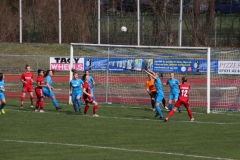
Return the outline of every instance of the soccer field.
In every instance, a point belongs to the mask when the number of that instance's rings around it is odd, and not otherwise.
[[[128,105],[114,104],[110,105],[102,104],[99,105],[98,113],[101,117],[92,117],[92,107],[88,112],[89,116],[84,116],[79,114],[73,113],[73,107],[65,101],[59,102],[63,108],[57,112],[50,101],[45,101],[45,113],[35,113],[26,99],[25,108],[20,109],[19,104],[19,99],[11,99],[7,98],[7,104],[5,108],[6,115],[0,115],[1,136],[0,141],[0,159],[5,160],[9,159],[14,160],[38,160],[42,159],[53,160],[80,159],[93,160],[116,160],[128,159],[130,160],[167,159],[176,160],[219,159],[240,159],[240,155],[239,151],[240,145],[240,124],[239,120],[240,116],[240,112],[222,112],[213,114],[206,114],[206,110],[198,109],[193,109],[194,122],[190,122],[186,111],[174,114],[169,121],[165,123],[154,116],[156,112],[150,111],[151,106],[139,105]],[[165,109],[163,112],[165,118],[168,112]]]

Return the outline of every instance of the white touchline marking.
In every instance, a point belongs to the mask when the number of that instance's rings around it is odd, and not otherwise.
[[[9,142],[26,143],[39,144],[56,145],[68,146],[81,147],[85,147],[101,149],[117,150],[119,151],[136,152],[146,153],[157,154],[173,155],[176,156],[190,157],[199,158],[211,159],[222,160],[236,160],[234,159],[227,158],[215,157],[202,156],[196,155],[192,155],[179,153],[167,152],[150,151],[146,150],[130,149],[122,148],[112,147],[100,146],[96,146],[80,144],[61,143],[51,142],[46,142],[34,141],[16,140],[3,140],[1,141]]]
[[[142,121],[151,121],[163,123],[163,121],[158,119],[149,119],[133,118],[116,117],[101,116],[101,114],[99,117],[87,116],[77,114],[73,114],[69,116],[77,116],[93,118],[97,118],[114,119],[125,120]],[[194,123],[205,124],[209,124],[226,125],[239,125],[240,123],[240,122],[222,123],[224,122],[208,122],[196,121],[192,121],[188,120],[190,121],[172,120],[170,119],[169,121],[180,123]],[[63,113],[57,112],[48,112],[46,111],[42,113],[38,112],[34,112],[34,110],[30,111],[23,110],[19,109],[20,110],[5,109],[6,111],[19,112],[27,112],[35,114],[49,114],[64,115],[68,115]],[[164,123],[168,123],[170,122],[166,122]]]

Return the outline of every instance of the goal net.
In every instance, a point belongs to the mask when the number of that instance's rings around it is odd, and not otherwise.
[[[239,109],[239,102],[237,103],[233,100],[233,96],[238,97],[239,87],[233,84],[226,83],[227,75],[220,75],[218,70],[219,60],[217,58],[222,57],[217,54],[213,57],[210,57],[211,48],[205,47],[176,47],[154,46],[139,46],[92,44],[71,43],[70,50],[70,68],[74,68],[80,71],[80,77],[84,72],[82,71],[88,70],[96,83],[94,87],[94,95],[98,102],[107,103],[136,104],[150,105],[150,98],[145,89],[145,83],[148,79],[146,74],[140,70],[147,68],[163,74],[164,77],[163,82],[164,84],[170,76],[171,71],[175,73],[175,77],[181,82],[181,78],[185,75],[188,79],[188,83],[191,85],[190,98],[191,107],[204,108],[209,114],[211,109],[220,110]],[[168,98],[170,87],[168,86],[163,86],[166,101],[168,102]],[[80,65],[74,62],[76,58],[81,58],[83,63]],[[72,79],[72,74],[70,71],[70,79]]]
[[[231,51],[212,51],[211,54],[211,59],[214,59],[218,61],[217,66],[218,64],[218,72],[215,74],[211,74],[211,108],[212,110],[225,111],[239,111],[240,109],[240,81],[239,77],[240,73],[240,50],[235,50]]]

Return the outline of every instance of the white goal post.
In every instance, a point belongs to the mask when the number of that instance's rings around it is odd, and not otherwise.
[[[70,81],[72,78],[72,74],[71,69],[73,68],[74,58],[75,54],[74,56],[74,47],[90,47],[108,48],[108,50],[113,48],[117,48],[126,49],[126,48],[131,49],[149,49],[168,50],[189,50],[189,51],[193,50],[193,52],[196,50],[200,50],[205,52],[206,54],[206,88],[205,92],[206,96],[206,105],[207,113],[210,113],[210,91],[211,83],[210,79],[211,73],[211,58],[211,48],[209,47],[187,47],[169,46],[146,46],[128,45],[119,45],[101,44],[95,44],[77,43],[71,43],[70,46]],[[71,101],[71,97],[69,97],[69,104]],[[81,55],[82,57],[85,55]],[[109,54],[108,57],[109,59]],[[108,78],[107,76],[106,78]]]

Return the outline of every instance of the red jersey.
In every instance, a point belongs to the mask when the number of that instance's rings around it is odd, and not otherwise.
[[[36,87],[37,87],[41,89],[43,87],[37,85],[40,83],[40,85],[43,85],[44,84],[44,80],[42,76],[37,76],[36,83]]]
[[[31,85],[33,77],[33,73],[31,72],[24,72],[21,76],[21,80],[23,80],[27,83],[23,83],[23,86],[27,86]]]
[[[83,86],[83,90],[84,88],[88,94],[91,94],[90,87],[88,83],[89,82],[84,82]],[[93,99],[89,96],[83,93],[83,99],[87,99],[91,100]]]
[[[180,86],[179,84],[179,89],[180,91],[179,96],[179,100],[184,101],[188,101],[189,97],[189,95],[190,85],[186,84],[181,84]]]

